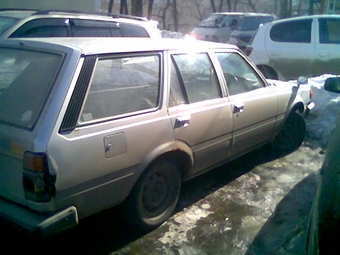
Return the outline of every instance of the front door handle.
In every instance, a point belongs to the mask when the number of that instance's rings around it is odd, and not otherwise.
[[[187,115],[183,116],[177,117],[175,123],[174,128],[186,127],[189,126],[190,120],[190,115]]]
[[[234,108],[233,113],[240,113],[244,111],[244,103],[238,103],[234,105]]]

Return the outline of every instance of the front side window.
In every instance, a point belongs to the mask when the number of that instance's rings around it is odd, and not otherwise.
[[[319,37],[320,43],[325,44],[340,44],[340,19],[327,18],[323,18],[319,19]]]
[[[43,52],[5,48],[0,48],[0,68],[1,72],[0,87],[0,121],[25,128],[32,128],[46,100],[60,66],[63,57],[62,55]]]
[[[258,89],[264,87],[265,85],[263,81],[248,63],[238,54],[234,52],[232,53],[215,53],[220,63],[228,88],[229,94],[232,95],[243,93]]]
[[[81,113],[80,122],[85,122],[99,119],[117,117],[121,117],[125,115],[150,109],[155,108],[159,105],[160,81],[160,55],[156,55],[124,57],[118,58],[107,58],[99,59],[96,65],[88,93]]]
[[[312,19],[307,19],[309,20],[304,20],[292,21],[280,23],[273,25],[273,26],[270,32],[270,37],[272,41],[279,42],[304,43],[310,43],[311,41],[311,33]]]
[[[204,53],[191,53],[189,54],[183,54],[173,55],[173,59],[181,81],[184,86],[186,97],[189,103],[193,103],[206,100],[213,99],[221,97],[221,91],[220,86],[217,79],[216,73],[210,60],[208,54]],[[182,101],[180,99],[176,101]]]

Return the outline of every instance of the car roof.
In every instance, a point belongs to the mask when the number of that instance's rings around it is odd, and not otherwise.
[[[263,13],[259,13],[245,12],[217,12],[212,14],[226,15],[230,15],[230,16],[234,15],[241,16],[239,15],[248,16],[272,16],[272,14]]]
[[[271,22],[267,22],[270,23],[274,24],[278,23],[290,21],[294,21],[310,19],[317,18],[340,18],[340,15],[328,14],[319,14],[317,15],[310,15],[294,17],[288,18],[277,20]]]
[[[174,39],[162,38],[158,39],[152,38],[142,38],[112,37],[102,38],[104,37],[96,38],[78,38],[74,37],[64,38],[55,38],[21,38],[0,40],[0,46],[15,46],[41,48],[46,49],[50,48],[52,49],[56,46],[74,49],[86,55],[112,53],[135,52],[146,51],[179,50],[193,51],[204,50],[211,48],[224,49],[239,49],[234,45],[202,41],[191,39]]]

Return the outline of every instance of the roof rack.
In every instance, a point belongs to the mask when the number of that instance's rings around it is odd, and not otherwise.
[[[0,8],[0,11],[39,11],[39,9],[34,9],[20,8]]]
[[[124,18],[142,21],[146,21],[148,20],[144,17],[140,17],[131,15],[119,14],[106,13],[100,12],[87,12],[75,10],[55,10],[51,9],[53,10],[39,10],[35,13],[32,15],[45,15],[53,13],[66,13],[77,14],[92,15],[105,16],[115,18]]]

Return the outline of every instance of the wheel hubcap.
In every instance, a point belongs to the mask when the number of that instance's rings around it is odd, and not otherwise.
[[[151,176],[147,182],[143,193],[143,203],[145,208],[148,212],[152,212],[156,211],[159,207],[163,205],[167,195],[167,183],[163,176],[162,175],[158,173]]]

